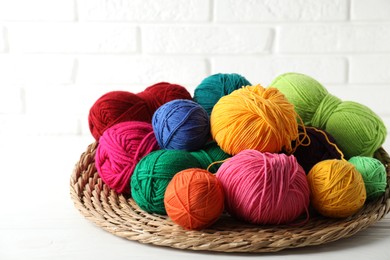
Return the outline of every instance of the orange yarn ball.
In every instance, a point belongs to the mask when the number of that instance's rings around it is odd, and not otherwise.
[[[362,176],[352,164],[347,161],[341,160],[334,159],[322,161],[313,166],[307,177],[311,193],[311,202],[314,208],[323,216],[335,218],[342,218],[350,216],[362,208],[366,199],[366,191],[364,182]]]
[[[191,230],[200,230],[208,227],[218,220],[224,209],[224,196],[223,189],[218,179],[213,174],[203,169],[191,168],[178,172],[170,182],[166,190],[164,198],[164,202],[167,214],[172,220],[172,221],[186,229]]]

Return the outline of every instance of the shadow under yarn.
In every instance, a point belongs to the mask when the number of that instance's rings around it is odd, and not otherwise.
[[[306,135],[301,142],[296,148],[293,154],[296,158],[298,162],[303,168],[307,175],[312,167],[319,162],[324,160],[331,159],[341,159],[343,155],[340,152],[337,147],[336,141],[334,139],[330,134],[325,131],[312,127],[305,127],[299,126],[299,136]],[[292,146],[294,147],[296,144],[295,140]]]

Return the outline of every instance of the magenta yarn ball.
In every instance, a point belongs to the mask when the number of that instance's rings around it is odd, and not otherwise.
[[[125,122],[119,123],[107,129],[100,138],[98,146],[96,150],[95,159],[95,165],[99,175],[106,185],[118,193],[130,193],[130,178],[134,170],[137,163],[145,156],[151,152],[159,149],[159,147],[153,131],[152,125],[150,123],[134,121],[127,121]]]
[[[305,212],[308,219],[309,198],[310,193],[308,184],[304,170],[297,162],[296,157],[283,154],[270,153],[266,152],[264,153],[254,150],[243,150],[222,164],[216,174],[224,189],[225,195],[225,206],[228,213],[234,217],[255,224],[285,224],[293,222]]]

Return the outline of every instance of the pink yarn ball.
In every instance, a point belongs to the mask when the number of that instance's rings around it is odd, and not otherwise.
[[[264,153],[254,150],[244,150],[222,164],[216,174],[224,189],[225,195],[225,205],[226,209],[232,216],[254,224],[284,224],[292,222],[298,218],[302,213],[306,212],[308,218],[309,197],[310,193],[308,184],[304,170],[297,162],[295,156],[288,156],[284,154]]]
[[[127,121],[115,125],[106,130],[100,138],[99,141],[95,156],[95,165],[99,175],[106,185],[118,193],[130,193],[130,179],[137,163],[145,156],[151,152],[159,149],[159,147],[153,131],[152,125],[150,123],[134,121]]]

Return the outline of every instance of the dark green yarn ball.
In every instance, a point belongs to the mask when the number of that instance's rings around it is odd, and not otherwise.
[[[208,143],[204,146],[202,150],[199,150],[191,153],[198,161],[201,165],[202,170],[203,169],[207,169],[209,166],[211,164],[218,161],[222,161],[226,159],[231,157],[230,155],[226,153],[218,146],[216,142],[213,141]],[[216,173],[221,163],[217,163],[213,165],[212,165],[209,170],[212,173]]]
[[[140,160],[133,173],[131,179],[131,193],[134,200],[140,208],[150,213],[166,214],[164,203],[164,197],[165,191],[169,183],[175,174],[185,169],[192,168],[201,168],[201,166],[197,159],[188,152],[179,150],[159,150],[149,154]]]

